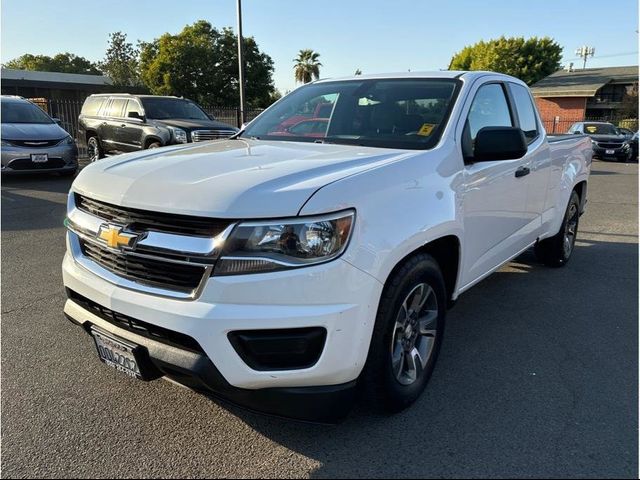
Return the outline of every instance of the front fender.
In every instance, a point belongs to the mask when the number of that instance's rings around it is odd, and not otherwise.
[[[339,180],[322,188],[313,195],[302,208],[300,215],[313,215],[349,208],[356,208],[356,219],[350,245],[343,257],[348,262],[385,284],[391,272],[404,258],[433,240],[452,235],[461,240],[463,227],[459,215],[455,186],[458,181],[460,167],[456,165],[457,159],[454,152],[441,148],[433,151],[414,153],[398,161]]]

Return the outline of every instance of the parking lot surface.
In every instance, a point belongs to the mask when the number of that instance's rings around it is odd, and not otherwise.
[[[308,425],[260,416],[229,407],[165,381],[146,383],[127,378],[99,362],[90,338],[62,316],[64,297],[60,267],[65,248],[63,224],[66,196],[71,180],[53,176],[2,178],[2,477],[339,477],[637,477],[638,465],[638,164],[595,163],[590,181],[588,210],[581,220],[577,246],[570,264],[564,269],[550,269],[538,264],[530,251],[463,295],[449,315],[446,335],[439,362],[426,392],[413,407],[395,416],[381,417],[367,411],[364,400],[343,424],[336,426]]]

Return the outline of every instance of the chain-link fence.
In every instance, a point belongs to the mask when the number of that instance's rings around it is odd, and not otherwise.
[[[79,100],[61,99],[29,98],[29,100],[37,105],[47,112],[50,116],[59,120],[61,126],[77,140],[78,124],[78,120],[84,101]],[[201,105],[204,111],[218,121],[239,127],[242,125],[240,107],[232,107],[209,105]],[[264,110],[262,109],[245,109],[245,116],[247,122],[252,120]],[[80,156],[86,156],[86,147],[80,146]]]

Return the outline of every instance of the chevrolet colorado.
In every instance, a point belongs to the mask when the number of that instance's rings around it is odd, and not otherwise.
[[[270,107],[231,139],[126,154],[87,166],[74,181],[68,198],[67,249],[63,264],[67,317],[93,337],[100,360],[128,375],[145,380],[167,377],[191,388],[264,413],[319,422],[336,422],[349,413],[356,386],[365,390],[369,402],[386,411],[400,411],[418,398],[432,373],[442,342],[447,308],[462,293],[531,246],[544,264],[559,267],[569,262],[586,199],[592,152],[590,138],[581,135],[547,136],[526,85],[513,77],[487,72],[448,72],[361,76],[319,81],[300,87]],[[290,118],[313,115],[318,105],[330,105],[323,135],[303,131],[282,136]]]

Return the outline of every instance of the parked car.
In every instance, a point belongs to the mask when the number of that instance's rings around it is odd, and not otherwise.
[[[635,132],[629,141],[632,151],[632,156],[634,160],[638,160],[639,153],[638,144],[639,132]]]
[[[629,161],[633,157],[632,148],[624,134],[613,124],[605,122],[576,122],[570,128],[568,133],[575,134],[586,134],[591,138],[594,158],[595,157],[605,160]]]
[[[78,151],[74,140],[65,130],[58,125],[57,120],[53,119],[40,108],[27,100],[20,97],[2,95],[0,98],[1,112],[1,174],[20,174],[38,172],[55,172],[64,175],[75,175],[78,165]]]
[[[269,132],[270,135],[285,136],[301,136],[323,138],[326,134],[329,122],[329,118],[310,118],[312,119],[303,120],[283,130],[277,130]]]
[[[634,134],[635,133],[631,130],[626,128],[621,127],[617,127],[617,129],[621,135],[623,135],[627,141],[631,140]]]
[[[86,142],[89,157],[92,162],[103,157],[107,154],[121,153],[178,144],[228,138],[239,130],[228,124],[211,119],[207,113],[195,103],[186,99],[167,96],[116,94],[97,94],[87,97],[79,117],[79,141]]]
[[[590,138],[581,135],[547,136],[527,85],[512,77],[489,72],[446,72],[367,76],[314,82],[299,88],[262,113],[234,138],[204,146],[174,147],[97,162],[84,169],[76,179],[68,197],[68,249],[62,267],[68,298],[63,312],[94,338],[101,361],[131,376],[147,380],[165,376],[199,391],[266,413],[321,422],[338,421],[349,412],[358,383],[370,404],[391,412],[406,408],[420,396],[434,369],[443,337],[447,307],[468,289],[531,246],[544,264],[560,268],[570,260],[586,199],[592,152]],[[322,99],[335,103],[325,137],[271,135],[275,125]]]

